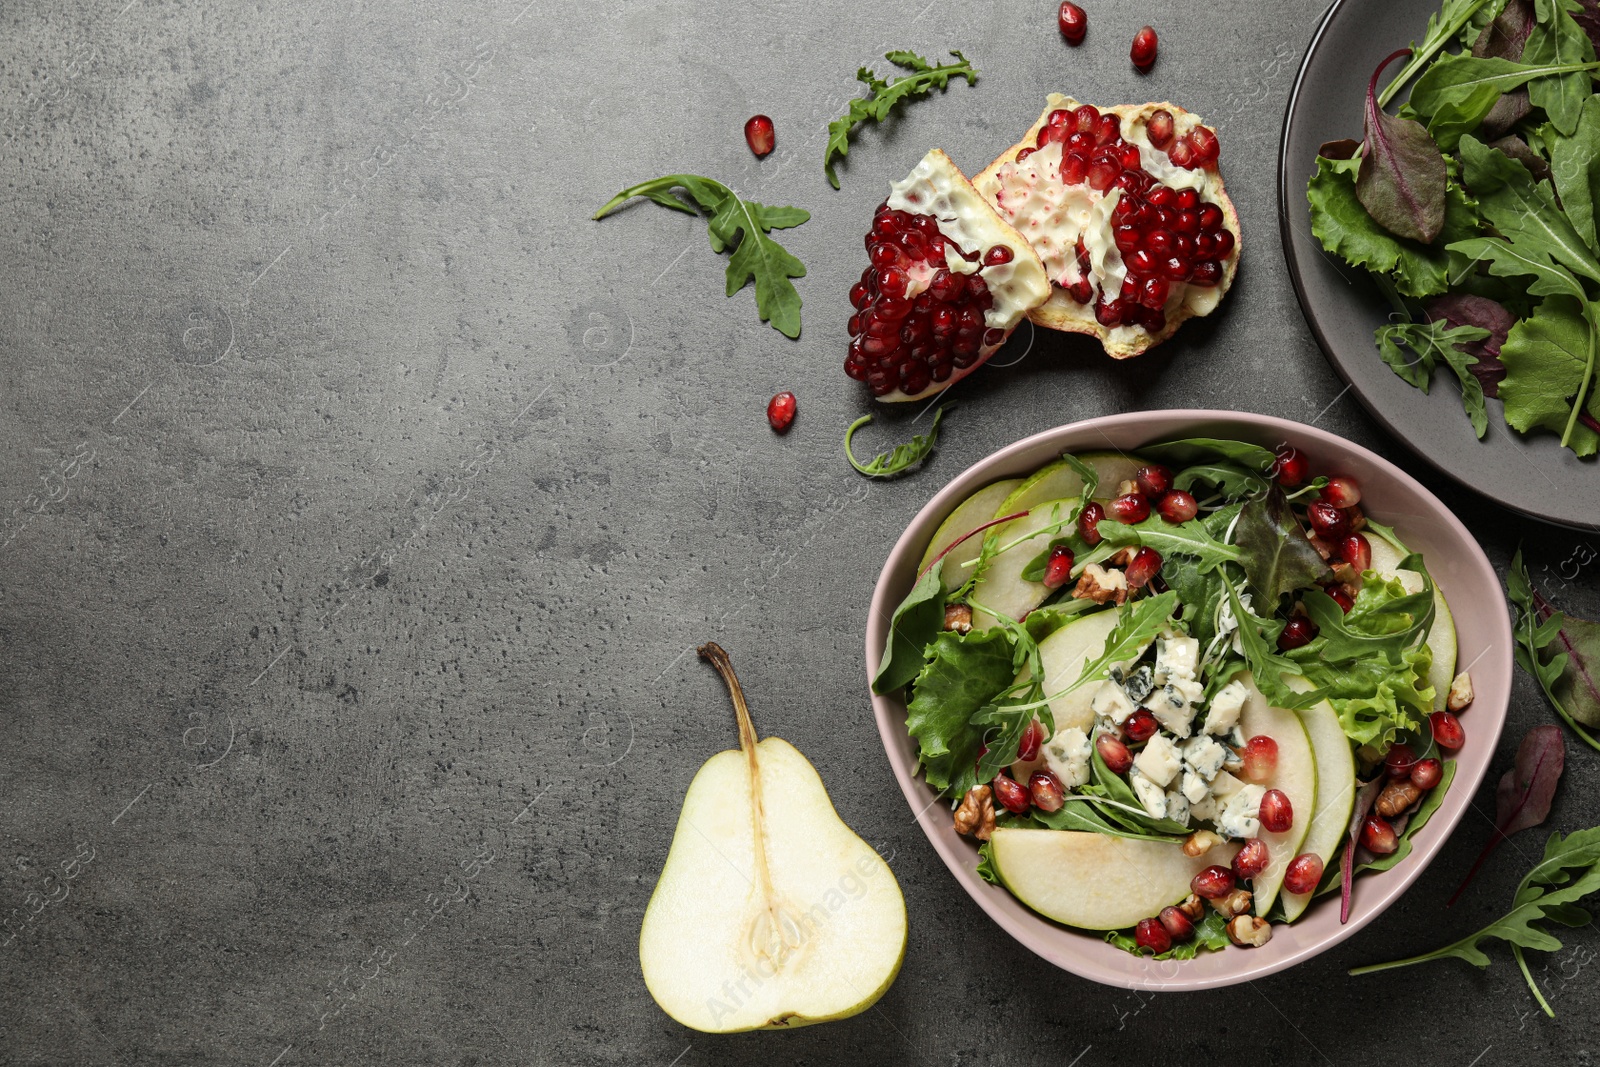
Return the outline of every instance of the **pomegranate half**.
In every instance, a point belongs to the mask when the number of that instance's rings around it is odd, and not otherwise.
[[[1216,134],[1189,111],[1167,102],[1097,108],[1051,93],[1044,112],[1022,140],[1006,151],[972,181],[978,192],[1033,245],[1052,281],[1051,296],[1028,315],[1039,327],[1095,335],[1109,355],[1119,359],[1135,356],[1166,339],[1187,319],[1212,313],[1231,284],[1239,263],[1239,219],[1217,168],[1219,150]]]
[[[892,184],[890,197],[878,208],[865,242],[871,263],[851,290],[850,342],[844,369],[850,377],[866,383],[876,398],[886,401],[914,400],[942,391],[980,367],[999,348],[1028,313],[1051,297],[1051,287],[1043,263],[1025,238],[999,216],[941,149],[929,152],[904,180]]]

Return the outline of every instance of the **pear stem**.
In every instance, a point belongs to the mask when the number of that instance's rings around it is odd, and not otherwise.
[[[713,666],[726,684],[735,710],[741,749],[746,758],[750,783],[754,858],[757,873],[773,933],[788,944],[787,932],[782,923],[767,861],[765,845],[765,819],[760,780],[756,733],[746,700],[728,654],[716,642],[708,642],[697,649],[699,655]]]

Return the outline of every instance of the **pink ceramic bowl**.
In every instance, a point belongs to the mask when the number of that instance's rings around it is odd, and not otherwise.
[[[1273,448],[1286,441],[1306,452],[1315,471],[1336,471],[1355,476],[1363,490],[1362,507],[1377,520],[1395,528],[1410,548],[1424,553],[1431,573],[1449,602],[1458,628],[1458,670],[1469,665],[1477,697],[1462,718],[1468,741],[1456,755],[1458,770],[1441,808],[1417,835],[1412,854],[1392,871],[1367,874],[1356,879],[1350,921],[1341,926],[1337,896],[1320,897],[1294,925],[1274,925],[1272,939],[1265,947],[1203,953],[1193,961],[1151,961],[1112,947],[1095,934],[1063,927],[1030,911],[1004,889],[984,882],[976,872],[976,846],[952,830],[950,810],[915,773],[915,749],[904,727],[906,711],[899,697],[872,696],[878,728],[900,787],[930,842],[963,888],[1003,929],[1042,958],[1077,975],[1110,985],[1155,990],[1199,990],[1243,982],[1289,968],[1355,934],[1391,904],[1417,879],[1456,827],[1485,776],[1505,719],[1512,680],[1512,636],[1499,579],[1471,534],[1442,503],[1409,475],[1366,449],[1312,426],[1260,415],[1202,410],[1172,410],[1121,414],[1086,420],[1043,432],[1000,450],[956,477],[919,512],[891,551],[873,596],[866,636],[867,678],[876,674],[892,611],[913,585],[917,563],[940,521],[968,495],[992,481],[1026,474],[1065,452],[1113,449],[1132,451],[1155,441],[1198,436],[1241,439]]]

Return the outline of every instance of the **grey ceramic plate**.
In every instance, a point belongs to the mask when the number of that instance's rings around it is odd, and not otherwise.
[[[1380,359],[1372,337],[1389,308],[1364,273],[1325,253],[1311,233],[1305,190],[1320,144],[1333,139],[1362,136],[1362,101],[1370,73],[1385,55],[1423,37],[1428,17],[1439,8],[1438,0],[1336,0],[1313,37],[1287,106],[1279,165],[1279,215],[1287,263],[1307,321],[1330,362],[1373,417],[1435,468],[1500,504],[1533,517],[1573,527],[1600,529],[1600,463],[1578,459],[1550,434],[1520,436],[1504,424],[1499,401],[1489,400],[1489,431],[1484,441],[1477,440],[1463,411],[1458,387],[1448,374],[1436,373],[1429,395],[1401,381]]]

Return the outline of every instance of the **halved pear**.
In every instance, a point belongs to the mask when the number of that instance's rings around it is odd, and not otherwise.
[[[948,593],[964,583],[971,569],[962,565],[980,555],[983,543],[982,535],[975,535],[951,549],[954,542],[991,520],[1012,513],[996,509],[1021,483],[1023,479],[1007,479],[987,485],[962,501],[937,529],[918,567],[919,574],[928,568],[936,558],[948,548],[941,574],[943,588]]]
[[[1124,929],[1187,897],[1194,874],[1214,863],[1227,865],[1238,848],[1231,844],[1219,846],[1198,857],[1185,856],[1179,843],[1126,839],[1099,833],[1042,829],[996,828],[990,841],[993,866],[1004,884],[1022,903],[1048,918],[1075,927],[1092,930]]]
[[[1436,579],[1434,585],[1435,619],[1427,639],[1432,655],[1429,679],[1435,690],[1435,710],[1444,709],[1449,689],[1455,677],[1458,652],[1457,634],[1452,614]],[[1369,529],[1366,533],[1371,550],[1371,568],[1386,578],[1398,578],[1409,586],[1411,581],[1420,581],[1420,576],[1410,570],[1402,571],[1399,566],[1403,558],[1402,550],[1387,538]],[[1421,590],[1420,583],[1413,588]]]
[[[1335,853],[1344,843],[1349,826],[1356,790],[1356,766],[1350,742],[1341,725],[1337,713],[1328,702],[1324,701],[1298,714],[1311,746],[1316,766],[1316,797],[1308,828],[1296,854],[1312,853],[1318,856],[1326,868]],[[1312,894],[1296,894],[1283,890],[1281,899],[1286,920],[1292,922],[1302,914],[1312,899]],[[1310,686],[1304,679],[1286,678],[1291,687],[1302,690]]]
[[[669,855],[645,913],[640,936],[640,960],[647,989],[665,1012],[684,1025],[710,1033],[789,1028],[853,1016],[871,1006],[891,985],[903,959],[907,929],[904,902],[893,873],[880,856],[840,820],[815,769],[796,749],[776,736],[757,742],[744,697],[725,652],[713,643],[699,648],[728,684],[738,719],[741,749],[717,754],[705,763],[688,788]]]
[[[1046,465],[1027,477],[1003,502],[994,518],[1030,508],[1039,503],[1081,495],[1084,480],[1074,467],[1063,459]],[[1074,457],[1097,474],[1097,495],[1107,498],[1113,497],[1119,482],[1133,479],[1139,467],[1146,465],[1148,461],[1138,457],[1116,452],[1085,452]]]
[[[1299,853],[1314,814],[1318,783],[1318,770],[1306,729],[1296,712],[1271,705],[1256,687],[1251,676],[1246,672],[1239,677],[1250,690],[1240,716],[1240,724],[1246,737],[1264,735],[1276,741],[1278,753],[1276,766],[1267,781],[1259,783],[1268,789],[1280,789],[1288,798],[1293,811],[1293,820],[1288,831],[1272,832],[1263,828],[1258,836],[1268,846],[1269,865],[1252,879],[1251,887],[1257,916],[1265,916],[1280,890],[1288,864]]]

